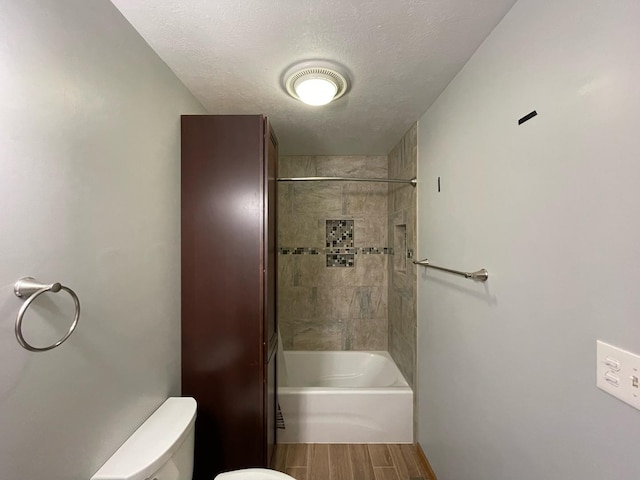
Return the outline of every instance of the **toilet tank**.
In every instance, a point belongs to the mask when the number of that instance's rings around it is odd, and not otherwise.
[[[196,400],[190,397],[171,397],[166,400],[125,442],[94,475],[90,480],[191,480],[193,471],[194,435],[194,427],[196,415]]]

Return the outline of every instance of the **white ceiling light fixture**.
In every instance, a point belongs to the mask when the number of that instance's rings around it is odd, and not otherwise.
[[[322,61],[307,61],[295,65],[286,71],[283,78],[285,89],[291,96],[309,105],[316,106],[325,105],[345,94],[349,86],[347,76],[338,65],[330,62]]]

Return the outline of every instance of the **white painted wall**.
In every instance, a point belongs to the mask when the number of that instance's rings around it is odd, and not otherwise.
[[[419,326],[419,439],[440,480],[596,480],[627,480],[640,478],[640,462],[636,462],[640,427],[640,412],[595,388],[595,350],[597,338],[640,353],[640,295],[637,288],[640,269],[640,139],[638,117],[640,110],[640,2],[633,0],[520,0],[419,122],[419,255],[445,266],[473,269],[487,267],[491,277],[485,286],[436,271],[418,272]],[[520,127],[516,120],[536,108],[539,115]],[[442,177],[442,193],[436,190],[437,176]]]
[[[202,107],[107,0],[0,0],[0,288],[0,478],[4,480],[80,480],[89,478],[125,439],[167,396],[179,394],[180,327],[179,114],[203,112]],[[60,281],[75,289],[83,306],[78,330],[62,347],[47,353],[29,353],[18,345],[13,332],[16,313],[21,304],[12,291],[16,278],[30,274],[46,282]],[[35,304],[24,323],[30,341],[40,344],[53,340],[66,329],[73,312],[69,296],[51,294]]]

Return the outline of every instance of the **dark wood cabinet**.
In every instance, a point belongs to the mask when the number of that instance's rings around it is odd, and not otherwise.
[[[277,141],[265,117],[258,115],[182,116],[181,221],[182,245],[182,395],[194,397],[198,403],[195,454],[194,479],[210,480],[219,472],[232,469],[269,466],[276,437],[276,382],[275,353],[277,346],[276,299],[276,187]]]

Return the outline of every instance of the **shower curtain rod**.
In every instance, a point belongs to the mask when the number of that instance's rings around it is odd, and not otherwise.
[[[344,177],[292,177],[288,178],[278,178],[277,180],[280,182],[312,181],[344,181],[367,182],[392,183],[400,183],[409,184],[414,187],[417,185],[417,178],[413,178],[409,180],[401,179],[368,178]]]

